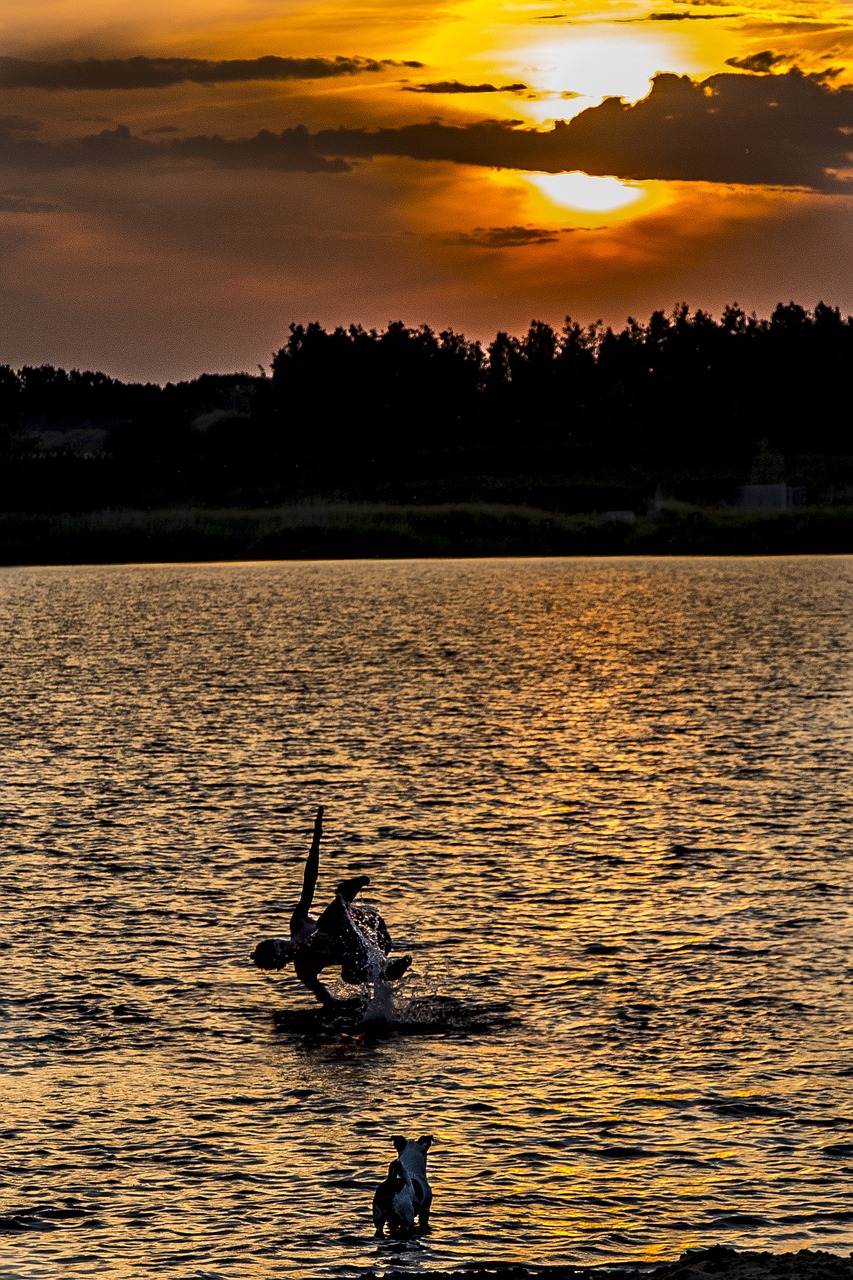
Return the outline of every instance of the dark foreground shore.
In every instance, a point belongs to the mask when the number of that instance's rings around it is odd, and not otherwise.
[[[71,514],[0,514],[0,565],[26,565],[209,561],[608,555],[772,555],[853,553],[853,507],[810,507],[771,512],[685,507],[636,515],[632,512],[568,514],[531,507],[484,503],[441,504],[432,506],[328,502],[256,510],[192,508],[156,510],[108,510]]]
[[[718,1245],[705,1249],[688,1250],[676,1261],[654,1265],[631,1262],[625,1264],[590,1267],[559,1266],[538,1268],[515,1264],[469,1265],[451,1271],[431,1274],[430,1280],[471,1280],[475,1277],[491,1277],[495,1280],[851,1280],[853,1276],[853,1258],[819,1250],[806,1250],[784,1253],[744,1251]],[[411,1270],[382,1270],[380,1280],[411,1280]],[[363,1274],[362,1280],[379,1280],[380,1273],[372,1271]]]

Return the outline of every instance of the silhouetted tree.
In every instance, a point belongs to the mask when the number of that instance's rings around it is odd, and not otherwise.
[[[639,503],[661,484],[688,496],[719,497],[752,475],[776,475],[819,492],[829,484],[853,484],[853,460],[849,416],[830,407],[846,385],[853,360],[853,320],[821,301],[812,312],[790,301],[762,319],[731,303],[718,320],[681,302],[669,314],[657,309],[644,324],[631,316],[620,330],[598,322],[584,327],[567,316],[561,331],[535,319],[520,338],[500,331],[486,349],[456,332],[392,321],[384,330],[293,324],[267,375],[208,374],[172,385],[125,383],[101,373],[41,366],[0,367],[0,499],[6,509],[77,509],[96,505],[267,504],[310,495],[412,499],[492,497],[590,509]]]

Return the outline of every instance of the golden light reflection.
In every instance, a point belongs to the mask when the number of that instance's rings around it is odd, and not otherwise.
[[[556,174],[551,173],[531,174],[527,179],[552,202],[559,207],[584,211],[609,212],[626,207],[642,199],[644,194],[642,187],[627,184],[613,177],[594,177],[578,171]]]
[[[413,232],[453,251],[455,257],[460,250],[498,249],[502,246],[483,235],[490,228],[516,229],[516,244],[527,243],[549,259],[566,255],[566,233],[597,233],[639,217],[663,212],[675,198],[667,183],[626,183],[612,177],[593,177],[580,172],[560,174],[486,170],[470,167],[440,165],[415,167],[410,161],[407,167],[418,198],[405,202],[406,217]],[[529,273],[533,264],[527,257],[522,268]]]
[[[663,268],[679,275],[681,295],[711,260],[719,260],[719,245],[727,242],[738,263],[752,257],[767,224],[778,211],[773,190],[701,183],[647,182],[635,184],[643,198],[610,211],[590,211],[557,204],[531,179],[538,175],[443,164],[427,165],[389,160],[381,166],[389,181],[398,183],[400,214],[411,234],[428,249],[432,258],[457,276],[503,300],[521,297],[522,303],[506,323],[521,325],[539,312],[552,319],[545,309],[556,296],[562,309],[576,315],[586,303],[606,319],[612,288],[621,291],[616,321],[642,310],[642,293]],[[707,305],[720,310],[736,292],[743,275],[739,267],[725,275]],[[786,208],[801,205],[803,218],[811,216],[819,197],[789,192]]]

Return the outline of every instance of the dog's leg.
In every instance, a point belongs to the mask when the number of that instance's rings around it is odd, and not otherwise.
[[[408,969],[412,963],[412,956],[406,955],[390,961],[385,965],[384,976],[387,981],[397,981]]]
[[[432,1193],[430,1188],[425,1186],[417,1179],[413,1179],[413,1184],[416,1195],[416,1209],[420,1231],[428,1230],[430,1212],[432,1200]]]
[[[387,1207],[384,1196],[380,1194],[384,1189],[384,1184],[377,1191],[374,1197],[372,1212],[372,1216],[375,1228],[375,1238],[381,1238],[384,1234],[384,1226],[387,1219]]]

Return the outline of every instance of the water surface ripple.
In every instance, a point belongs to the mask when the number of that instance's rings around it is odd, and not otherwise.
[[[850,908],[853,560],[812,558],[254,564],[2,569],[2,892],[0,1269],[17,1280],[57,1275],[212,1280],[448,1270],[470,1260],[585,1263],[674,1256],[685,1247],[719,1241],[753,1248],[853,1248],[853,933]],[[295,897],[316,803],[328,807],[321,894],[343,876],[365,870],[398,944],[416,957],[406,996],[445,998],[489,1017],[458,1018],[419,1036],[304,1035],[301,1019],[313,1002],[288,974],[269,979],[247,962],[256,939],[280,928]],[[398,1134],[433,1133],[434,1226],[428,1237],[400,1244],[373,1241],[369,1204]]]

